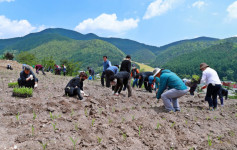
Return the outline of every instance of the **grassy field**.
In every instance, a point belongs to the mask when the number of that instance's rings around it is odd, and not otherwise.
[[[135,64],[139,65],[141,71],[144,72],[151,71],[151,72],[155,69],[147,65],[141,63],[135,62],[132,63],[137,63]]]

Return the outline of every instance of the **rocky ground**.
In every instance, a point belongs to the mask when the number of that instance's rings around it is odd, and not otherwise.
[[[5,65],[10,62],[0,61],[0,119],[0,149],[7,149],[32,150],[43,149],[43,145],[48,144],[46,149],[55,150],[70,150],[74,148],[73,140],[75,140],[75,149],[90,149],[99,150],[103,149],[116,150],[140,150],[138,149],[147,150],[170,150],[186,150],[227,149],[231,150],[237,149],[237,141],[236,137],[237,131],[237,100],[226,99],[224,107],[220,107],[215,111],[209,111],[203,96],[199,98],[186,95],[180,98],[181,112],[169,113],[165,112],[162,100],[157,104],[154,93],[150,94],[141,90],[133,90],[133,97],[127,99],[127,92],[123,92],[121,96],[113,96],[111,89],[101,87],[98,81],[92,82],[85,81],[85,93],[90,95],[84,101],[80,101],[73,97],[68,97],[64,96],[64,88],[71,77],[56,76],[49,73],[44,77],[40,71],[38,88],[34,90],[33,97],[27,98],[22,98],[12,97],[13,88],[8,88],[8,82],[16,82],[21,69],[21,65],[15,62],[11,62],[18,67],[13,66],[14,70],[6,70]]]

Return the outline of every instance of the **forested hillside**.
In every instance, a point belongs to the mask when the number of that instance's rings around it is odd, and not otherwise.
[[[109,60],[111,60],[112,64],[119,64],[124,57],[125,55],[124,53],[113,45],[107,42],[100,40],[79,41],[77,40],[71,40],[69,41],[52,41],[46,44],[44,44],[29,51],[30,52],[35,54],[38,59],[41,59],[47,56],[52,56],[54,60],[58,63],[62,60],[64,59],[77,61],[82,63],[81,67],[85,69],[85,68],[89,66],[94,68],[98,71],[102,69],[103,56],[106,55],[108,56]]]
[[[217,71],[219,75],[222,80],[231,80],[236,81],[237,77],[237,45],[233,43],[229,42],[224,42],[226,43],[221,43],[202,50],[193,52],[179,56],[172,60],[166,63],[163,67],[166,68],[170,69],[175,72],[183,76],[185,75],[200,74],[201,76],[201,70],[200,72],[199,67],[200,63],[205,62],[208,64]]]

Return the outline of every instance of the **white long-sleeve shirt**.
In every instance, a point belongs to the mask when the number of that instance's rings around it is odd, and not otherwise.
[[[209,67],[207,68],[203,71],[202,76],[201,83],[206,83],[204,84],[209,85],[210,83],[213,84],[221,84],[221,82],[217,73],[215,70]]]

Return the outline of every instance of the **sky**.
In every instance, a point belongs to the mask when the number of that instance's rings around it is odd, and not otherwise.
[[[116,37],[129,39],[150,45],[161,46],[173,42],[186,39],[190,39],[202,36],[212,37],[221,39],[231,37],[237,36],[237,1],[233,0],[0,0],[0,39],[10,38],[23,36],[33,32],[38,32],[48,28],[62,28],[74,30],[84,34],[89,33],[93,33],[103,37]]]

